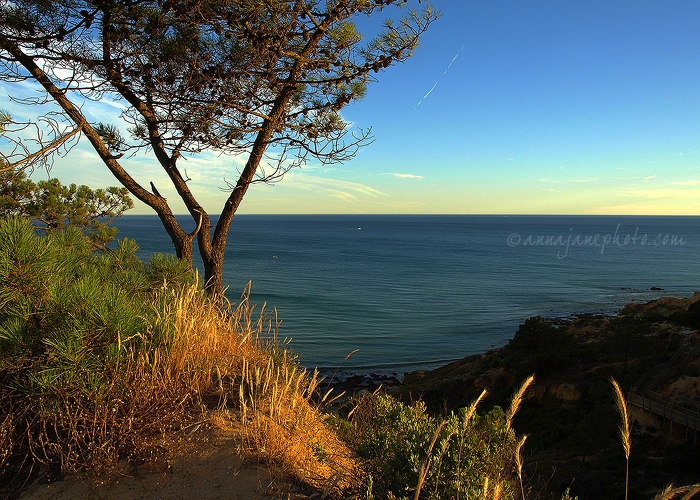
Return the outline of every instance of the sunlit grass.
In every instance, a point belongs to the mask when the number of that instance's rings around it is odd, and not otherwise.
[[[189,289],[179,296],[175,306],[176,324],[171,356],[173,374],[198,373],[191,379],[200,392],[219,395],[216,411],[212,413],[212,422],[223,428],[237,424],[247,449],[251,455],[282,468],[284,472],[317,488],[339,491],[348,489],[359,481],[358,468],[350,450],[324,423],[325,417],[311,401],[318,386],[317,373],[310,373],[300,366],[294,356],[276,340],[276,317],[266,315],[263,308],[257,312],[249,300],[248,289],[235,309],[222,310],[202,297],[200,291]]]
[[[94,254],[78,232],[57,232],[38,238],[25,220],[0,220],[0,388],[0,466],[3,488],[17,490],[39,471],[55,470],[62,474],[80,470],[106,471],[123,459],[139,462],[163,453],[161,436],[210,424],[237,433],[250,457],[267,460],[301,481],[333,492],[348,488],[359,476],[350,450],[324,425],[324,417],[310,401],[317,384],[316,376],[305,371],[290,352],[276,338],[277,318],[249,302],[249,287],[235,306],[210,299],[181,262],[158,255],[144,265],[135,257],[136,245],[127,241],[116,250],[104,255]]]

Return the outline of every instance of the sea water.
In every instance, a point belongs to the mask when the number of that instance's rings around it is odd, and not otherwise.
[[[690,296],[700,288],[700,217],[388,215],[238,215],[231,225],[222,278],[234,303],[251,280],[253,302],[275,309],[282,321],[279,332],[306,366],[328,371],[402,372],[428,368],[503,345],[514,335],[518,325],[531,316],[562,317],[581,313],[614,314],[631,301],[646,301],[663,296]],[[121,236],[135,239],[141,248],[140,256],[145,259],[153,252],[174,252],[170,241],[156,216],[125,216],[117,221]],[[188,231],[195,224],[186,218]]]

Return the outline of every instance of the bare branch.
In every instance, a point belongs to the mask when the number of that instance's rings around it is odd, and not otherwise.
[[[81,127],[76,126],[65,132],[59,121],[49,116],[44,116],[33,122],[18,122],[11,119],[9,115],[4,124],[1,136],[4,140],[9,151],[0,152],[0,173],[18,169],[32,169],[39,166],[50,170],[53,157],[57,155],[63,157],[78,143],[76,135],[81,132]],[[76,141],[68,142],[75,137]]]
[[[195,210],[199,215],[196,226],[195,230],[188,234],[190,241],[192,241],[199,232],[200,231],[203,224],[204,217],[204,213],[202,209],[197,209]]]

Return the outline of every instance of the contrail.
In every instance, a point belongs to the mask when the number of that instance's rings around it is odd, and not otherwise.
[[[462,52],[466,45],[462,45],[462,46],[458,52],[453,58],[443,73],[431,88],[423,97],[416,106],[413,111],[415,111],[421,104],[435,89],[441,80],[448,72],[451,67],[455,61]]]

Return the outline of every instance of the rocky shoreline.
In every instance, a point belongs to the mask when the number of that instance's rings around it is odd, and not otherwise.
[[[321,387],[332,388],[336,394],[342,392],[353,394],[364,391],[372,392],[380,388],[389,389],[400,387],[405,377],[412,378],[433,371],[440,371],[449,366],[456,364],[464,364],[499,351],[504,346],[500,346],[481,353],[464,357],[436,368],[426,369],[420,369],[405,373],[393,372],[337,371],[328,377],[324,377]],[[671,297],[664,297],[645,302],[633,302],[626,305],[617,313],[585,312],[576,312],[560,317],[545,317],[546,322],[558,327],[587,323],[604,322],[614,318],[621,314],[628,313],[654,315],[664,318],[700,300],[700,291],[695,293],[692,297],[683,298]],[[659,287],[652,287],[648,290],[664,290]]]

